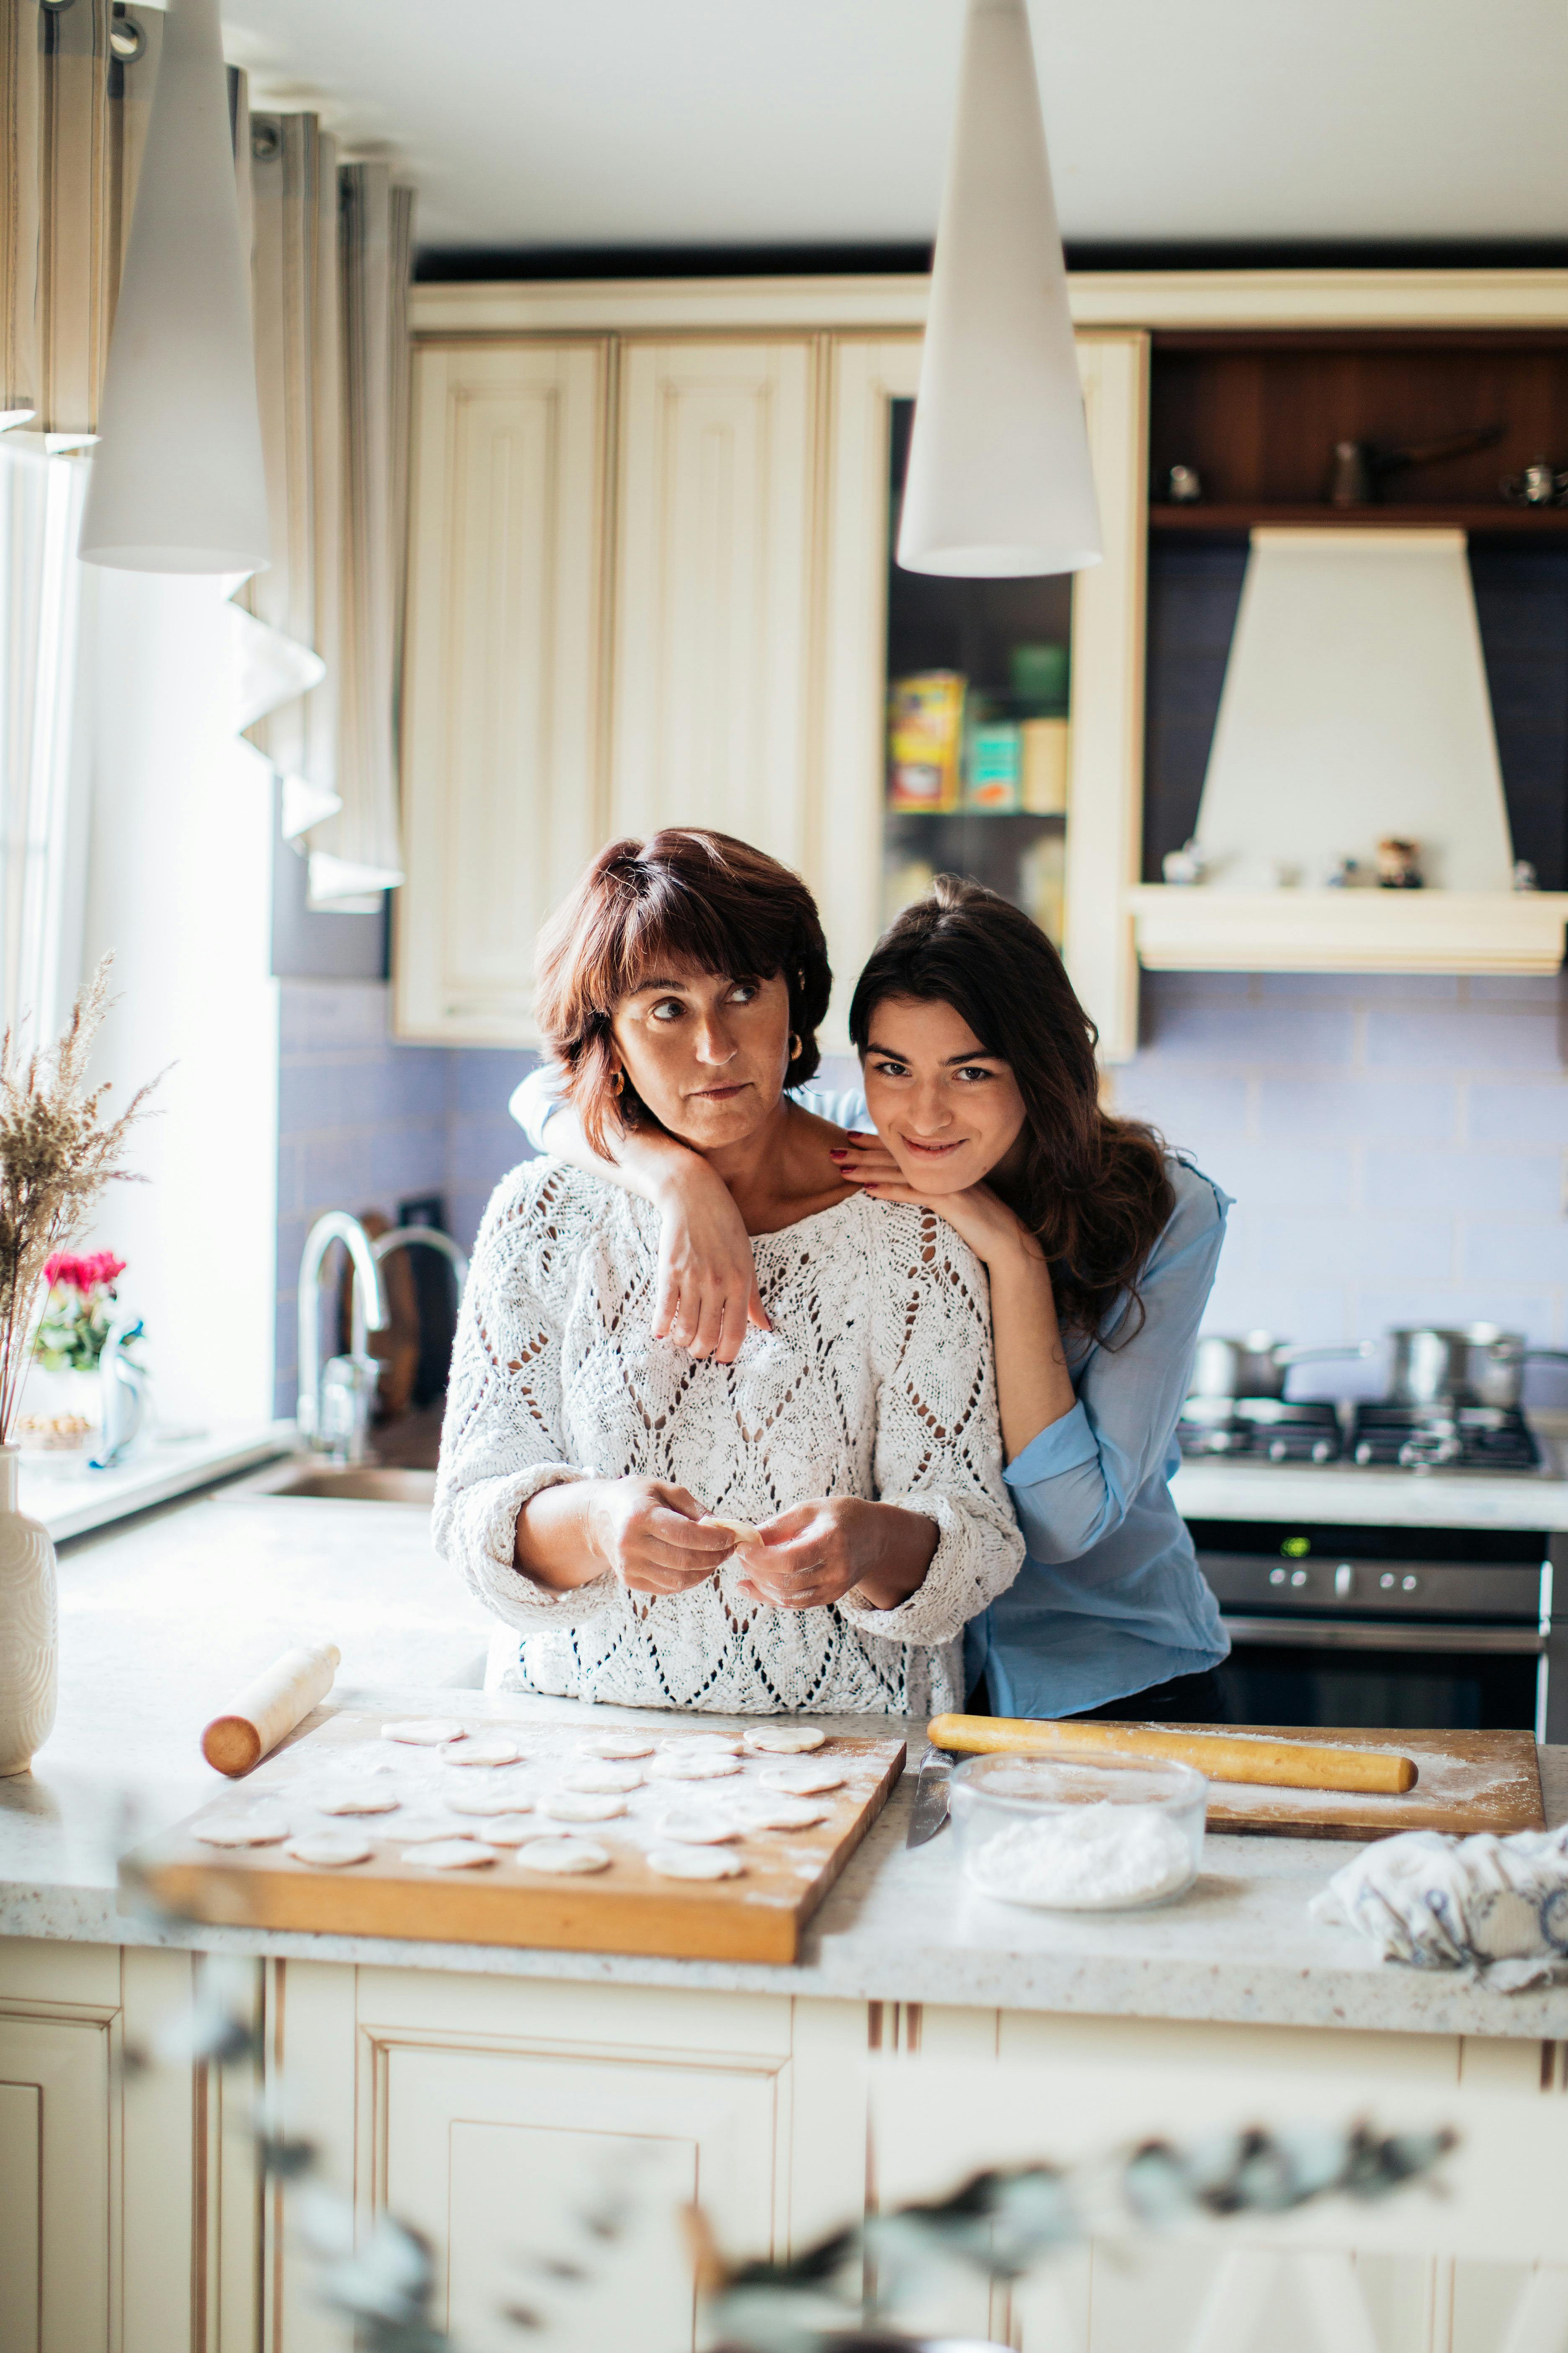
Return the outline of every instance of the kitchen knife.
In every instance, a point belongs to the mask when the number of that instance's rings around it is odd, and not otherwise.
[[[946,1826],[949,1817],[949,1787],[952,1760],[945,1751],[929,1743],[919,1768],[906,1837],[906,1849],[913,1850],[931,1841]]]

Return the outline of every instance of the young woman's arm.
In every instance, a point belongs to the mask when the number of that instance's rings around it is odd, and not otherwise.
[[[854,1142],[840,1157],[838,1164],[875,1198],[935,1208],[961,1235],[986,1268],[989,1281],[995,1371],[1005,1460],[1013,1461],[1041,1433],[1071,1412],[1077,1400],[1060,1334],[1048,1265],[1037,1241],[1014,1212],[984,1185],[958,1194],[927,1199],[905,1187],[894,1158],[875,1137]]]
[[[771,1328],[759,1294],[750,1239],[729,1189],[703,1158],[659,1129],[626,1130],[616,1139],[614,1158],[601,1157],[589,1145],[574,1107],[561,1096],[559,1067],[544,1063],[523,1082],[511,1097],[510,1111],[538,1151],[647,1200],[661,1215],[658,1285],[652,1332],[700,1357],[714,1356],[724,1364],[735,1360],[749,1323],[764,1331]]]

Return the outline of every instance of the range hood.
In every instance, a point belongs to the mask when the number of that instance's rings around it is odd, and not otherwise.
[[[1375,882],[1378,839],[1394,836],[1417,841],[1426,885],[1439,891],[1493,893],[1511,890],[1513,857],[1464,533],[1450,529],[1350,528],[1255,528],[1195,833],[1208,867],[1204,891],[1247,892],[1323,884],[1341,859],[1355,860],[1354,882]]]

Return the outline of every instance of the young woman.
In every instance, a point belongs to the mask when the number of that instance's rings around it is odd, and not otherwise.
[[[965,1671],[996,1714],[1048,1716],[1100,1714],[1207,1721],[1222,1712],[1213,1672],[1229,1645],[1167,1483],[1177,1460],[1173,1433],[1223,1238],[1228,1198],[1142,1125],[1107,1114],[1099,1101],[1094,1031],[1049,941],[1018,909],[981,887],[945,878],[885,933],[857,986],[849,1022],[864,1073],[864,1097],[810,1099],[847,1124],[869,1115],[878,1134],[843,1138],[837,1164],[875,1200],[937,1208],[987,1268],[1008,1487],[1028,1545],[1020,1577],[969,1627]],[[670,1138],[639,1133],[605,1170],[567,1115],[551,1116],[555,1078],[543,1070],[520,1089],[513,1111],[550,1148],[639,1191],[662,1215],[660,1327],[694,1356],[728,1361],[765,1313],[732,1212]]]
[[[509,1630],[491,1657],[491,1680],[501,1686],[628,1704],[736,1712],[921,1713],[963,1701],[962,1631],[1016,1576],[1024,1552],[1005,1490],[979,1265],[929,1207],[875,1205],[832,1162],[839,1133],[784,1095],[787,1074],[812,1075],[831,981],[820,924],[805,886],[769,858],[725,836],[686,828],[615,844],[597,859],[543,942],[539,1005],[582,1134],[598,1147],[658,1136],[704,1172],[742,1231],[762,1329],[745,1348],[696,1361],[654,1331],[659,1219],[637,1198],[545,1161],[525,1164],[497,1187],[478,1240],[454,1354],[434,1516],[437,1546]]]

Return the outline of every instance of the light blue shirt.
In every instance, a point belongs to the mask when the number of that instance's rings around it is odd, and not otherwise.
[[[1176,1205],[1146,1264],[1140,1287],[1144,1313],[1142,1326],[1120,1348],[1097,1340],[1068,1352],[1077,1402],[1068,1413],[1039,1433],[1004,1472],[1028,1550],[1018,1577],[966,1630],[965,1666],[971,1688],[984,1671],[997,1715],[1054,1718],[1092,1708],[1223,1662],[1230,1644],[1168,1485],[1180,1460],[1174,1429],[1188,1387],[1194,1345],[1223,1244],[1229,1198],[1202,1173],[1173,1156],[1167,1163]],[[538,1149],[560,1094],[558,1072],[545,1064],[516,1090],[510,1109]],[[794,1099],[846,1129],[871,1127],[864,1095],[798,1089]],[[1106,1337],[1113,1343],[1131,1312],[1124,1297],[1110,1313]]]

